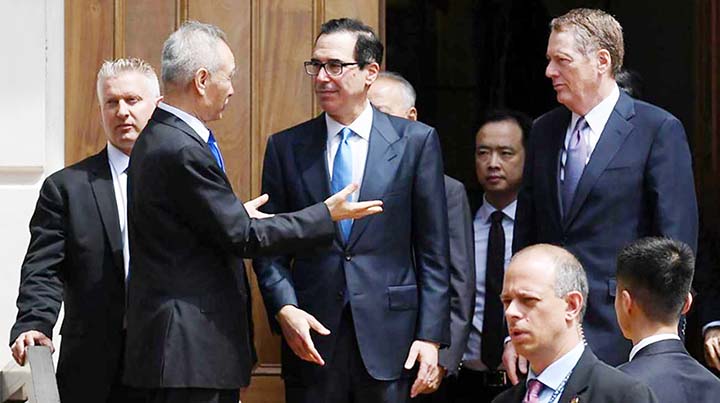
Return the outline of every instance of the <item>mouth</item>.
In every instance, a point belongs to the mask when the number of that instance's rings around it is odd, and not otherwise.
[[[558,91],[565,87],[565,84],[561,83],[555,83],[554,82],[553,87],[556,91]]]
[[[530,334],[526,331],[520,329],[514,328],[513,328],[509,330],[509,335],[513,340],[525,337],[529,335]]]
[[[499,175],[490,175],[486,177],[486,181],[489,183],[495,184],[504,180],[504,177]]]
[[[127,123],[125,124],[121,124],[116,126],[116,130],[123,132],[128,132],[126,131],[134,130],[134,125],[132,124]]]

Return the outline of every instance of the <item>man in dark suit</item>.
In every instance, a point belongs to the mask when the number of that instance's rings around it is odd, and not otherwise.
[[[65,305],[65,317],[60,331],[62,338],[57,371],[58,390],[63,402],[115,402],[122,403],[134,401],[133,392],[121,384],[124,345],[125,283],[128,267],[125,193],[126,169],[131,151],[139,133],[143,129],[160,99],[157,77],[151,66],[140,59],[119,59],[103,63],[97,77],[97,92],[103,128],[107,141],[106,148],[94,155],[55,173],[44,181],[30,225],[31,239],[23,264],[17,304],[18,314],[10,336],[13,357],[22,366],[28,345],[44,345],[54,349],[51,339],[62,301]]]
[[[561,106],[538,118],[534,123],[519,197],[514,250],[537,243],[561,244],[576,255],[586,268],[590,286],[587,315],[584,326],[586,340],[601,360],[614,365],[625,361],[630,345],[623,339],[616,322],[613,304],[615,293],[615,256],[626,243],[643,236],[660,235],[684,241],[692,247],[696,246],[698,219],[690,152],[682,125],[675,117],[660,108],[634,99],[619,90],[614,78],[622,66],[623,50],[622,28],[613,17],[600,10],[576,9],[552,21],[547,51],[548,65],[545,73],[551,80]],[[505,352],[504,360],[514,381],[514,352],[510,349]]]
[[[546,244],[540,244],[526,248],[514,255],[505,273],[501,297],[503,304],[511,341],[516,351],[529,360],[530,366],[528,377],[494,399],[494,403],[517,403],[562,402],[566,403],[589,402],[626,403],[656,402],[655,398],[647,386],[599,360],[593,353],[590,347],[584,345],[580,328],[585,310],[588,292],[588,282],[582,265],[571,253],[559,247]]]
[[[279,253],[298,250],[314,253],[331,242],[334,232],[333,220],[356,218],[381,210],[381,202],[349,203],[345,199],[355,188],[350,184],[339,193],[295,213],[278,215],[260,220],[251,218],[256,212],[247,211],[235,195],[225,172],[223,159],[214,137],[205,124],[221,118],[224,108],[233,92],[232,78],[236,65],[224,33],[215,26],[192,21],[185,23],[167,39],[163,48],[162,77],[166,103],[160,103],[136,145],[130,161],[128,184],[128,210],[132,261],[128,289],[126,368],[124,380],[131,386],[147,389],[149,402],[238,402],[238,388],[248,385],[255,356],[253,345],[249,287],[242,260],[263,253]]]
[[[437,380],[441,383],[446,375],[454,378],[457,374],[470,330],[475,296],[475,272],[472,221],[464,184],[444,174],[445,195],[447,204],[448,218],[450,285],[450,328],[451,342],[449,347],[439,351],[439,375]],[[368,99],[377,110],[392,115],[416,121],[418,116],[415,105],[416,93],[412,85],[403,77],[397,73],[384,71],[380,73],[368,92]],[[433,402],[446,402],[451,398],[448,394],[448,388],[434,382],[426,393],[417,397],[415,401]]]
[[[618,368],[624,372],[649,385],[660,401],[673,403],[716,401],[720,395],[720,380],[688,354],[678,334],[678,321],[689,309],[692,302],[691,288],[695,261],[692,250],[684,243],[663,238],[648,237],[635,241],[623,249],[617,258],[617,290],[615,304],[618,322],[624,336],[634,342],[628,362]]]
[[[310,61],[305,62],[306,72],[313,77],[314,90],[325,114],[270,137],[268,141],[263,172],[263,191],[271,197],[266,211],[274,213],[299,209],[314,203],[351,180],[361,184],[359,200],[382,198],[384,213],[365,220],[339,222],[332,248],[325,252],[310,251],[255,261],[254,266],[273,327],[283,333],[282,363],[287,402],[405,402],[437,381],[438,348],[449,344],[448,250],[447,217],[441,155],[438,138],[434,129],[423,124],[387,115],[373,108],[367,100],[367,92],[378,74],[383,47],[371,29],[357,20],[341,19],[326,22],[321,28]],[[413,383],[410,369],[417,360],[420,365]]]

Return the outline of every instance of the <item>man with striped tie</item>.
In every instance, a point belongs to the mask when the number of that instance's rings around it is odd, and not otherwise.
[[[657,402],[648,386],[599,360],[594,354],[590,346],[584,344],[580,327],[585,313],[588,293],[588,281],[582,265],[571,253],[559,247],[546,244],[538,244],[527,248],[514,255],[505,273],[501,296],[511,342],[517,352],[529,360],[530,368],[527,378],[495,398],[492,403],[523,403],[594,402],[617,403],[631,402],[636,403]]]

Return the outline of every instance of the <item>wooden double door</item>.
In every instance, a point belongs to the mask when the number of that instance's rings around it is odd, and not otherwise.
[[[161,51],[164,40],[185,20],[192,19],[215,24],[225,31],[235,56],[237,70],[233,81],[235,92],[222,120],[209,125],[217,137],[224,156],[228,175],[238,196],[244,200],[259,194],[263,155],[267,138],[273,133],[311,118],[318,113],[310,80],[301,63],[309,58],[320,25],[326,20],[345,16],[359,18],[383,35],[384,0],[65,0],[65,164],[69,165],[97,152],[106,142],[101,126],[95,87],[96,73],[104,60],[120,57],[140,57],[151,63],[159,75]],[[271,333],[254,277],[250,269],[254,306],[255,340],[260,364],[254,374],[251,387],[243,395],[243,403],[278,403],[284,401],[280,370],[279,338]]]

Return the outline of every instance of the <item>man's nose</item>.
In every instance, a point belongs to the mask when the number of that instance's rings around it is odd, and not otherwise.
[[[557,72],[553,65],[553,63],[549,61],[546,67],[545,72],[546,77],[551,78],[557,76]]]
[[[329,74],[328,74],[325,66],[322,66],[318,72],[318,74],[316,76],[316,80],[323,82],[325,82],[329,81],[330,77]]]
[[[120,116],[127,116],[129,113],[129,105],[123,100],[119,100],[118,103],[117,115]]]

